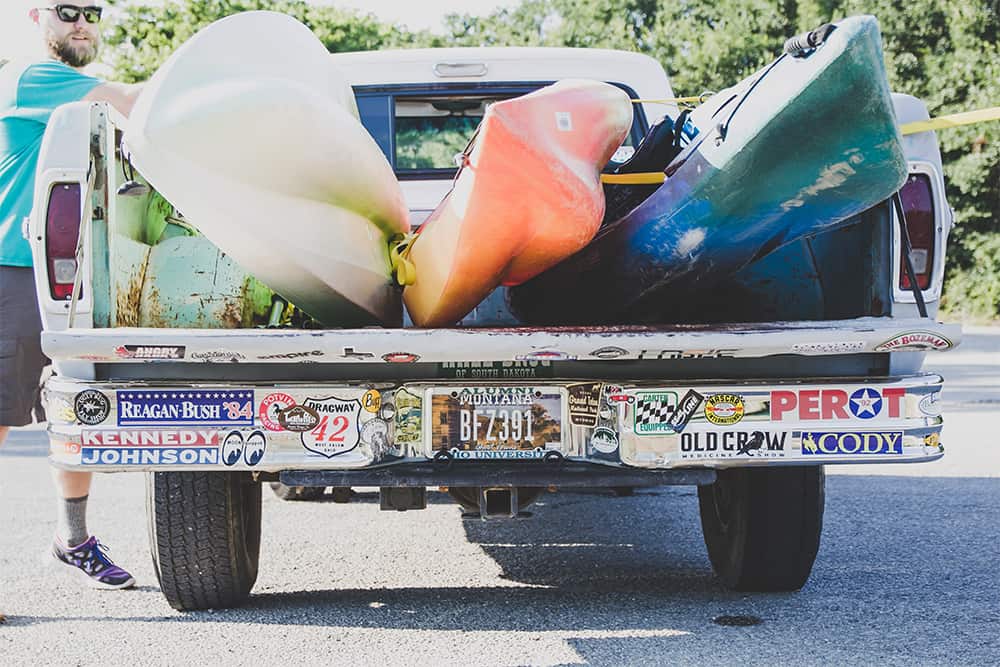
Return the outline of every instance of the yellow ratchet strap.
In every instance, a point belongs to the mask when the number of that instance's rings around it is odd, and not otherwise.
[[[662,184],[665,180],[665,172],[636,172],[638,173],[618,174],[601,174],[600,179],[602,183],[615,184],[639,185]]]
[[[669,98],[655,99],[632,99],[632,104],[695,104],[704,102],[711,95],[703,95],[701,96]]]
[[[417,233],[395,234],[389,241],[389,251],[391,268],[399,285],[403,287],[414,284],[416,276],[416,269],[409,256],[413,243],[417,237]]]
[[[903,135],[915,134],[921,132],[954,127],[990,121],[1000,120],[1000,106],[973,111],[946,115],[924,121],[913,122],[902,125],[900,129]]]

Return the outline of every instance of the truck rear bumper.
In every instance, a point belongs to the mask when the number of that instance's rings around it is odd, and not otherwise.
[[[517,485],[586,484],[587,477],[625,486],[642,486],[661,477],[637,475],[637,481],[613,481],[618,473],[653,471],[703,471],[726,467],[923,462],[942,457],[940,404],[941,376],[925,374],[877,381],[864,378],[820,381],[737,381],[711,384],[537,380],[522,384],[505,383],[305,384],[170,384],[145,385],[53,379],[46,386],[51,462],[59,468],[100,472],[183,470],[243,470],[279,474],[294,485],[318,484],[399,486],[425,479],[420,485],[497,484],[500,478]],[[502,435],[515,419],[529,425],[521,441]],[[309,477],[310,471],[341,471],[337,474]],[[459,470],[464,482],[452,481]]]

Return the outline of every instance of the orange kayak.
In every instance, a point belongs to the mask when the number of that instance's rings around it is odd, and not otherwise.
[[[595,81],[565,80],[518,98],[495,103],[487,109],[450,192],[423,225],[409,255],[415,269],[415,281],[404,289],[404,302],[417,327],[449,326],[462,318],[499,285],[517,285],[533,277],[583,248],[592,240],[602,221],[605,204],[599,173],[628,134],[632,121],[632,104],[626,93],[615,86]]]

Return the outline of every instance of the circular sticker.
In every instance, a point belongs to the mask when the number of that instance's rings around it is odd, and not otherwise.
[[[707,399],[704,411],[705,416],[708,421],[717,425],[732,425],[740,422],[744,415],[745,408],[742,396],[731,394],[715,394]]]
[[[266,437],[263,431],[259,430],[255,430],[246,438],[243,456],[245,464],[251,467],[255,466],[260,462],[264,455],[266,447]]]
[[[595,429],[591,438],[591,445],[596,451],[607,454],[611,454],[617,450],[619,445],[619,441],[617,433],[611,429],[603,427],[599,427]]]
[[[111,406],[110,399],[98,390],[88,389],[77,394],[74,400],[74,411],[78,420],[85,425],[97,425],[102,423],[110,416]]]
[[[244,452],[244,439],[241,431],[231,431],[225,437],[222,449],[222,455],[223,461],[226,466],[232,466],[237,464],[243,456]]]
[[[379,449],[386,449],[389,444],[389,439],[388,434],[389,430],[387,422],[377,419],[372,419],[365,423],[361,428],[360,434],[362,441],[369,443]]]
[[[261,402],[259,407],[258,416],[260,422],[267,430],[274,431],[281,431],[283,428],[279,421],[280,415],[282,412],[296,405],[294,398],[285,393],[278,392],[267,395]]]
[[[378,413],[381,405],[381,396],[379,391],[373,389],[368,391],[363,395],[361,403],[363,408],[370,413]]]

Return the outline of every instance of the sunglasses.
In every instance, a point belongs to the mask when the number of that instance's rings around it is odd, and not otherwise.
[[[75,5],[59,4],[52,7],[39,8],[48,11],[54,11],[59,19],[64,22],[71,23],[75,23],[82,14],[87,23],[96,24],[101,20],[103,7],[93,6],[79,7]]]

